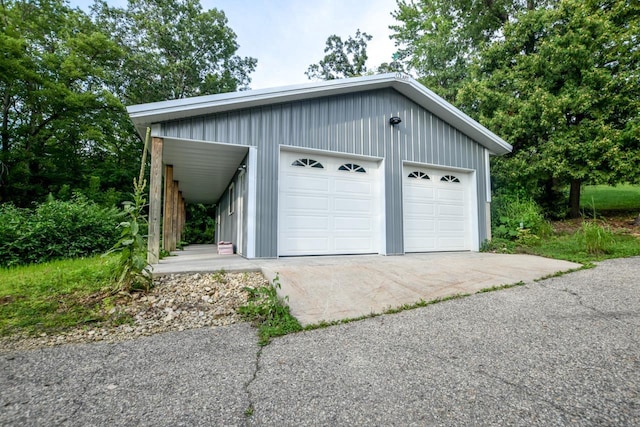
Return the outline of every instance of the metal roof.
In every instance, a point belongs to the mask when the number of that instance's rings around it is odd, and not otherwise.
[[[448,123],[485,147],[493,154],[502,155],[512,151],[512,146],[468,116],[409,76],[398,73],[389,73],[368,76],[319,82],[275,88],[245,91],[134,105],[126,107],[131,119],[141,133],[152,124],[184,118],[248,108],[342,94],[386,88],[392,88]]]

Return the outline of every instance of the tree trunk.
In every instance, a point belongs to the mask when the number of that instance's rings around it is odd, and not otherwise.
[[[570,185],[569,205],[570,207],[570,218],[576,218],[580,217],[580,201],[581,181],[577,179],[572,179]]]

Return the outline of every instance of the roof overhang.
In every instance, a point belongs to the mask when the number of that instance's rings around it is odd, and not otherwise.
[[[217,202],[229,184],[247,154],[249,147],[245,146],[165,137],[163,141],[163,163],[173,167],[173,179],[179,182],[179,187],[186,202],[193,203],[213,204]]]
[[[503,155],[512,151],[512,146],[468,116],[409,76],[398,73],[390,73],[376,75],[319,82],[284,87],[245,91],[134,105],[127,107],[128,113],[141,135],[153,124],[185,118],[281,103],[387,88],[392,88],[440,118],[488,149],[492,154]]]

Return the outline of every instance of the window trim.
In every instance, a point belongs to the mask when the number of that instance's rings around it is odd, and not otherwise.
[[[228,214],[229,216],[235,213],[235,187],[234,183],[229,184],[228,193],[229,201],[228,210]]]

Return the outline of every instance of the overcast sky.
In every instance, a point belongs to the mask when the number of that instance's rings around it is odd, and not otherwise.
[[[392,54],[395,50],[393,42],[388,38],[391,33],[388,27],[395,22],[390,13],[397,7],[394,0],[202,0],[203,9],[217,8],[224,11],[228,19],[230,27],[235,31],[240,48],[238,52],[240,56],[250,56],[258,59],[258,66],[252,76],[251,88],[255,89],[304,83],[309,81],[304,73],[310,64],[316,63],[322,58],[326,40],[329,35],[335,34],[345,39],[358,29],[373,36],[372,40],[368,43],[369,67],[374,67],[383,62],[390,62]],[[93,0],[70,0],[71,5],[80,7],[87,11]],[[107,0],[109,4],[124,7],[126,0]]]

